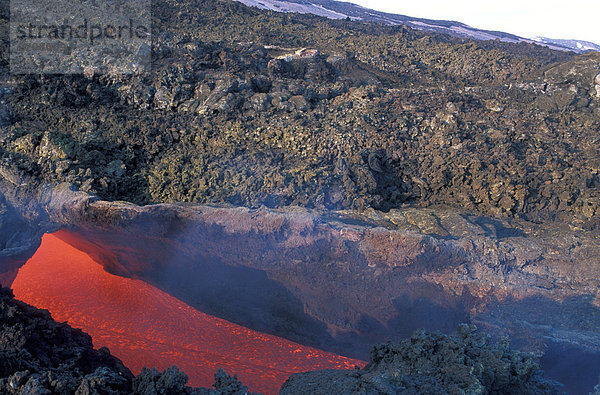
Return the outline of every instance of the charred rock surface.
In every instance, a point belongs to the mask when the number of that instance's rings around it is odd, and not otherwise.
[[[492,394],[513,393],[555,394],[560,392],[561,387],[558,383],[546,380],[533,355],[517,352],[510,349],[506,339],[492,345],[489,338],[477,333],[475,328],[463,324],[455,335],[449,336],[436,333],[417,332],[411,337],[396,344],[383,344],[373,347],[369,364],[364,369],[353,371],[323,371],[294,374],[281,388],[281,394],[297,394],[301,393],[322,394],[340,393],[349,394],[404,394],[465,393],[488,393]]]
[[[199,388],[185,386],[188,381],[188,377],[185,373],[180,371],[177,367],[173,366],[160,373],[155,369],[144,368],[141,373],[134,378],[132,395],[168,395],[172,394],[191,395],[253,395],[236,377],[228,375],[224,370],[220,369],[214,374],[215,382],[213,388]]]
[[[398,209],[407,205],[421,207],[443,204],[494,217],[525,217],[535,221],[559,218],[576,226],[596,227],[599,207],[598,142],[596,138],[600,105],[596,83],[600,68],[599,54],[575,56],[530,45],[474,42],[398,28],[322,19],[310,16],[268,14],[227,1],[164,1],[153,2],[154,25],[159,33],[154,38],[152,71],[149,75],[41,76],[16,76],[0,78],[0,172],[15,167],[31,176],[35,184],[67,182],[107,200],[125,200],[138,204],[178,202],[223,203],[253,207],[301,206],[320,209]]]

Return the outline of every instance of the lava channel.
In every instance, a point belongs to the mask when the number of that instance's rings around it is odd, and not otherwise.
[[[113,355],[119,358],[136,374],[145,366],[163,369],[176,365],[190,376],[190,385],[212,387],[214,372],[220,367],[239,378],[250,390],[275,394],[290,374],[306,371],[326,369],[350,369],[364,366],[364,362],[305,346],[271,335],[264,334],[203,313],[162,291],[142,281],[112,275],[88,255],[50,234],[45,234],[37,252],[19,271],[11,287],[17,298],[36,307],[49,310],[56,321],[63,321],[90,334],[96,347],[108,347]]]

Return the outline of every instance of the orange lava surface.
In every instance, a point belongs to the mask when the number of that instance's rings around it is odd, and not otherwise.
[[[356,365],[363,367],[365,363],[302,345],[274,336],[261,333],[203,313],[162,291],[142,281],[111,275],[86,254],[50,234],[46,234],[38,251],[19,271],[11,287],[17,298],[36,307],[49,310],[56,321],[66,321],[73,327],[80,328],[92,336],[95,348],[105,346],[136,374],[145,366],[161,369],[176,365],[190,376],[190,385],[210,387],[213,383],[213,375],[218,367],[222,367],[230,374],[236,374],[249,390],[275,394],[291,373],[323,369],[352,369]]]

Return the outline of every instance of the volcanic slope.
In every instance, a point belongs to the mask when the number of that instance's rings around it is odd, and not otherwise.
[[[600,209],[599,147],[600,61],[598,53],[577,56],[533,45],[471,41],[404,28],[258,10],[230,1],[154,1],[153,67],[149,75],[25,76],[6,77],[1,94],[5,100],[0,144],[1,172],[9,182],[18,171],[28,175],[28,188],[65,181],[107,200],[123,200],[140,204],[174,202],[221,203],[254,207],[298,206],[332,209],[380,209],[449,205],[460,210],[498,217],[524,217],[536,221],[560,219],[577,226],[597,226]]]

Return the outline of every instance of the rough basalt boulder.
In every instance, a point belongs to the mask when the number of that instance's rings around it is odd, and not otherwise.
[[[161,372],[155,369],[143,368],[140,374],[136,376],[133,382],[133,388],[132,395],[234,395],[253,395],[237,378],[237,376],[230,376],[222,369],[218,369],[214,376],[215,383],[211,389],[185,386],[188,381],[188,377],[185,373],[180,371],[175,365]]]
[[[352,371],[338,371],[332,370],[303,373],[292,375],[281,388],[281,394],[297,394],[301,393],[322,394],[342,393],[347,394],[435,394],[444,393],[457,394],[461,393],[478,394],[513,394],[520,393],[553,394],[559,393],[561,387],[559,383],[544,379],[538,363],[533,355],[510,350],[507,338],[493,345],[489,338],[477,332],[475,326],[461,325],[455,335],[450,336],[437,333],[415,332],[413,336],[396,344],[389,343],[378,345],[372,348],[370,362],[364,369]]]

